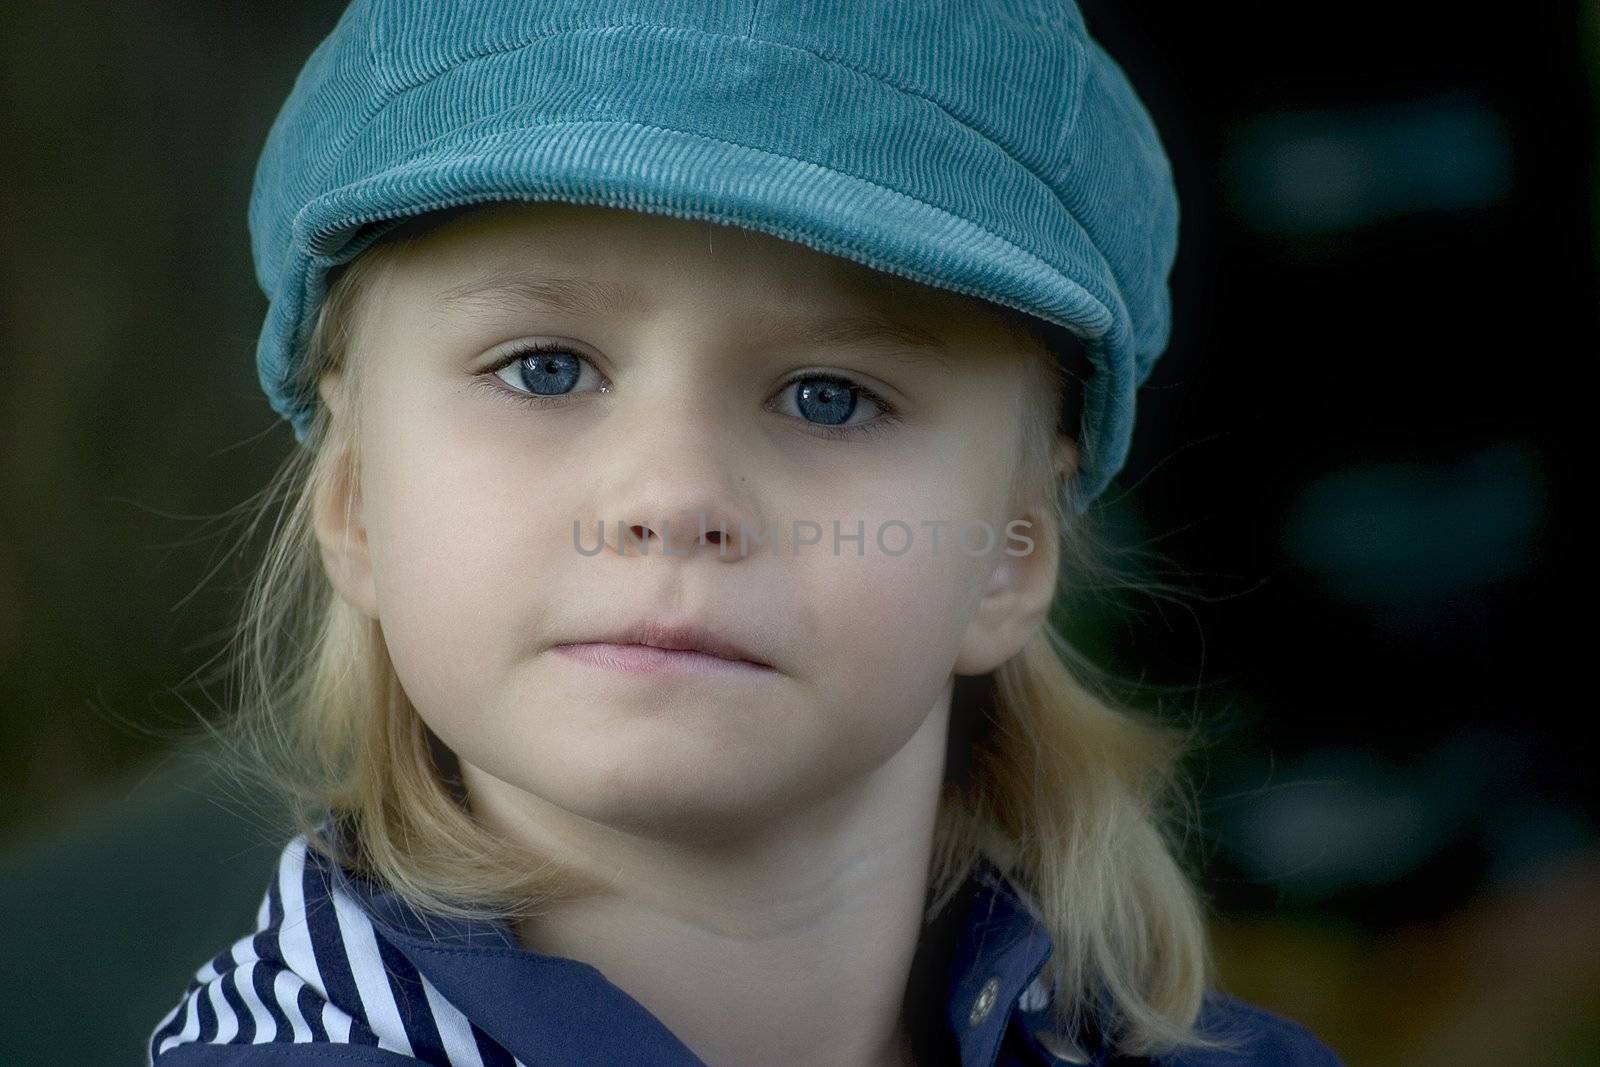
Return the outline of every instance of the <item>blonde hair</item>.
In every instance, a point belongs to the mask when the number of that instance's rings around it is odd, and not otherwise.
[[[1024,649],[988,676],[959,678],[951,710],[951,751],[938,810],[925,920],[937,915],[984,855],[1023,889],[1055,943],[1046,972],[1054,991],[1051,1023],[1059,1042],[1077,1046],[1091,1020],[1124,1055],[1229,1046],[1195,1028],[1203,997],[1216,980],[1202,898],[1180,863],[1181,842],[1195,820],[1181,768],[1199,736],[1109,698],[1106,676],[1076,652],[1048,619]],[[605,888],[549,856],[533,854],[476,821],[466,804],[457,764],[410,703],[390,662],[380,626],[336,594],[324,570],[313,518],[322,493],[348,494],[359,475],[359,402],[346,402],[337,419],[319,403],[305,446],[294,450],[269,484],[257,522],[281,499],[267,548],[249,584],[226,660],[239,694],[219,723],[201,723],[218,745],[207,754],[247,789],[283,802],[294,830],[333,860],[380,882],[417,909],[472,919],[514,921]],[[1018,336],[1037,341],[1019,431],[1014,501],[1055,508],[1064,582],[1111,579],[1109,552],[1063,498],[1053,447],[1071,415],[1058,400],[1080,379],[1055,356],[1082,354],[1066,330],[999,308]],[[438,212],[395,228],[336,272],[317,317],[297,384],[309,395],[329,372],[340,372],[352,401],[362,379],[353,347],[362,308],[385,278],[393,253],[443,216]],[[351,834],[330,833],[329,813]]]

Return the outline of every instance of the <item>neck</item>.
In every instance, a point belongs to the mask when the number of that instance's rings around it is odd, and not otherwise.
[[[652,1013],[711,1067],[770,1062],[806,1067],[904,1067],[915,1062],[912,1040],[902,1024],[914,957],[919,944],[944,760],[949,690],[902,749],[863,780],[731,847],[724,843],[705,850],[611,835],[583,847],[603,849],[603,864],[615,891],[560,906],[518,926],[518,936],[529,950],[588,962]]]

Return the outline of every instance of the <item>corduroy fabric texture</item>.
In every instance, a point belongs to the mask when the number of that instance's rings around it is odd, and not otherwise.
[[[1136,395],[1167,343],[1170,326],[1169,276],[1177,245],[1178,205],[1171,169],[1154,124],[1119,66],[1092,40],[1072,0],[355,0],[309,58],[271,129],[256,171],[248,216],[258,281],[270,302],[257,350],[258,377],[273,406],[306,441],[317,396],[297,375],[331,268],[348,261],[400,221],[432,210],[494,200],[564,200],[715,221],[755,229],[895,274],[1025,311],[1080,335],[1093,368],[1080,411],[1077,508],[1097,498],[1127,459]]]

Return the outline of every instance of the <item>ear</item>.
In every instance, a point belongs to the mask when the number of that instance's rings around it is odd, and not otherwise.
[[[1055,595],[1059,569],[1059,528],[1054,499],[1036,506],[1012,522],[1001,536],[989,582],[965,633],[954,668],[956,675],[976,675],[991,672],[1024,648],[1047,617]],[[1058,438],[1056,457],[1057,482],[1075,470],[1078,456],[1075,442],[1065,435]]]
[[[359,487],[353,475],[350,446],[346,438],[331,446],[339,449],[339,455],[330,461],[326,475],[316,489],[312,504],[314,529],[325,571],[339,596],[369,618],[377,619],[377,604]],[[339,424],[346,397],[342,375],[331,371],[318,382],[318,390],[324,403],[328,405],[333,424]]]

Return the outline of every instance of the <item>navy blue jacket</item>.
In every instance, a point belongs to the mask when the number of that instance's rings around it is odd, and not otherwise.
[[[277,1067],[294,1064],[485,1067],[645,1064],[666,1067],[705,1067],[704,1063],[644,1007],[587,963],[523,949],[509,926],[419,915],[388,891],[331,865],[297,836],[285,848],[257,915],[257,929],[200,967],[178,1003],[152,1032],[145,1052],[152,1067]],[[1152,1062],[1112,1057],[1098,1033],[1092,1033],[1086,1050],[1067,1049],[1038,1038],[1050,1001],[1040,974],[1052,944],[1029,898],[990,864],[984,861],[918,944],[906,1009],[922,1067],[1035,1067],[1076,1063],[1123,1067]],[[1162,1062],[1165,1067],[1218,1067],[1243,1064],[1280,1067],[1341,1067],[1335,1055],[1299,1024],[1217,992],[1208,997],[1201,1027],[1245,1038],[1246,1052],[1231,1055],[1193,1054]]]

